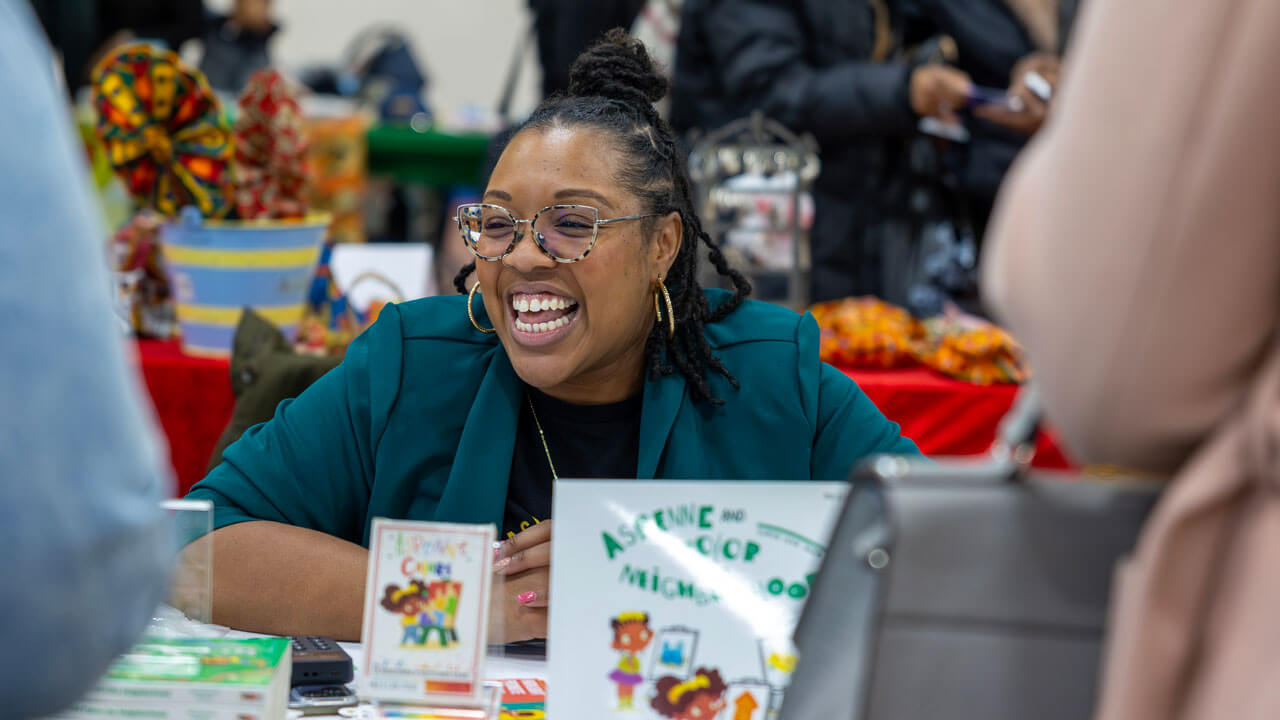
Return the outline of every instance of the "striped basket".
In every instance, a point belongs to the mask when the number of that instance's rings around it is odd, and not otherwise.
[[[205,221],[194,208],[184,208],[179,220],[162,228],[163,252],[175,296],[184,352],[196,355],[229,357],[234,331],[244,308],[251,307],[281,329],[290,340],[294,337],[304,309],[304,303],[331,217],[318,214],[299,220]]]

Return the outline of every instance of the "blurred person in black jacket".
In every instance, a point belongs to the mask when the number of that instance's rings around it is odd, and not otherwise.
[[[895,23],[884,0],[686,0],[678,44],[671,121],[677,131],[710,130],[758,109],[794,130],[812,133],[821,146],[822,171],[814,186],[815,218],[811,233],[813,265],[811,298],[815,301],[861,294],[882,294],[879,241],[870,230],[879,224],[883,212],[876,199],[897,158],[887,138],[911,136],[921,117],[933,117],[952,124],[967,101],[972,83],[966,73],[940,63],[891,61],[899,43],[894,31]]]
[[[269,43],[279,28],[272,20],[271,0],[235,0],[229,14],[208,16],[203,39],[204,48],[199,67],[214,89],[233,96],[239,96],[253,73],[271,66]]]
[[[904,41],[908,46],[942,34],[953,39],[957,53],[955,65],[968,74],[976,85],[1004,89],[1017,96],[1026,109],[1022,112],[1010,112],[994,107],[978,108],[967,124],[973,138],[965,148],[957,148],[956,186],[965,201],[976,238],[982,238],[995,194],[1013,159],[1044,120],[1048,104],[1027,86],[1026,72],[1036,72],[1052,86],[1056,85],[1060,59],[1082,0],[897,0],[903,16]]]
[[[569,68],[574,59],[607,31],[616,27],[630,28],[644,5],[644,0],[529,0],[529,6],[533,12],[539,59],[543,69],[543,97],[567,90]]]
[[[200,37],[205,29],[205,13],[202,0],[32,0],[32,5],[52,45],[61,55],[66,86],[71,94],[88,83],[93,65],[113,47],[135,40],[159,40],[175,51],[187,40]]]
[[[813,256],[812,299],[816,301],[868,293],[907,303],[923,270],[885,266],[918,261],[921,239],[942,220],[955,225],[954,242],[973,241],[961,268],[951,261],[943,270],[960,300],[973,300],[975,256],[995,193],[1012,159],[1043,119],[1047,104],[1025,86],[1025,71],[1037,70],[1051,85],[1056,82],[1058,59],[1077,9],[1078,0],[687,0],[678,46],[671,121],[677,131],[711,130],[759,109],[796,131],[812,133],[821,146],[823,170],[815,185],[816,217],[811,233]],[[951,120],[968,104],[971,84],[1007,90],[1023,101],[1025,111],[1014,113],[987,106],[962,114],[973,139],[965,145],[921,139],[916,130],[921,116]],[[944,291],[925,304],[935,311]],[[912,250],[885,250],[913,243]]]

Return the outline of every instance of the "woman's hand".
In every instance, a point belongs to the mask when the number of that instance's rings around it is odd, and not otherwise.
[[[501,543],[495,551],[494,571],[495,579],[490,612],[490,637],[492,642],[503,643],[547,637],[547,615],[550,569],[552,522],[546,520]]]
[[[1015,112],[996,105],[983,106],[973,111],[976,116],[1018,132],[1033,134],[1042,126],[1048,112],[1048,102],[1031,90],[1027,83],[1028,73],[1036,73],[1049,84],[1051,90],[1056,89],[1060,67],[1060,59],[1054,54],[1038,52],[1024,57],[1016,63],[1012,72],[1008,95],[1020,99],[1023,110]]]

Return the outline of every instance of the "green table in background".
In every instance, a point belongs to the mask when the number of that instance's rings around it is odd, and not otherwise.
[[[443,192],[456,185],[483,186],[483,172],[491,137],[485,133],[447,133],[432,129],[420,132],[406,125],[376,125],[367,132],[369,174],[390,177],[402,183],[426,185]]]

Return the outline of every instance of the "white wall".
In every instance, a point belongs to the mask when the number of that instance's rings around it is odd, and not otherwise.
[[[426,65],[430,80],[428,99],[435,112],[446,122],[467,105],[495,106],[518,42],[526,40],[531,17],[525,0],[273,0],[273,14],[282,28],[273,45],[274,61],[287,71],[305,63],[337,60],[360,30],[375,24],[390,23],[410,36],[417,58]],[[539,97],[541,72],[532,41],[528,39],[524,62],[512,110],[518,115],[533,109]],[[208,8],[226,12],[232,0],[205,0]]]

